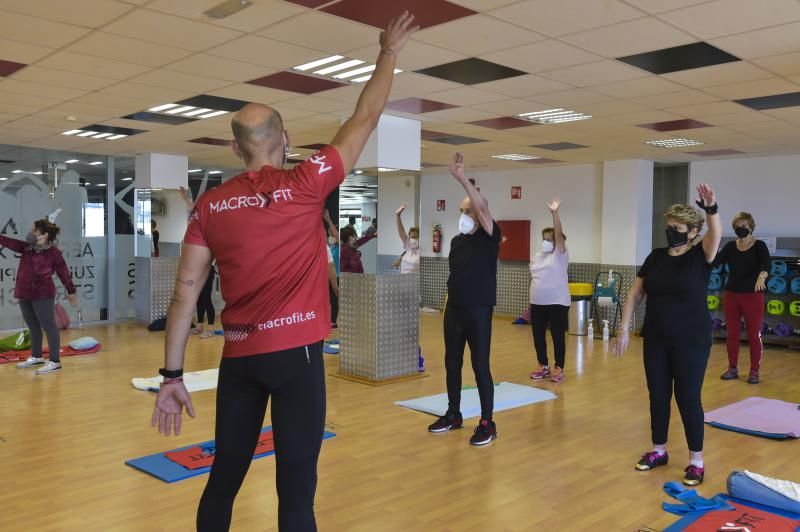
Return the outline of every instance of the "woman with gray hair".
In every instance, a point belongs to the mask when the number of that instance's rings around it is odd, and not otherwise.
[[[645,374],[649,393],[653,450],[645,453],[636,465],[636,470],[645,471],[667,464],[669,459],[666,449],[673,389],[680,412],[690,453],[690,463],[685,469],[684,484],[693,486],[702,483],[704,476],[704,465],[702,457],[704,430],[704,414],[701,399],[701,392],[712,341],[710,316],[707,307],[707,286],[721,236],[721,224],[714,191],[707,185],[702,184],[697,187],[698,196],[697,205],[706,212],[705,217],[690,205],[674,204],[664,215],[669,247],[653,250],[644,261],[625,304],[614,352],[620,356],[628,346],[631,319],[637,307],[647,296],[647,305],[642,333]],[[705,221],[709,229],[702,238],[698,238]]]

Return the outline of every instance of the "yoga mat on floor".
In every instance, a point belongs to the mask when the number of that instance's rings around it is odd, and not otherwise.
[[[767,438],[777,439],[796,438],[800,437],[800,412],[796,403],[790,403],[778,400],[755,397],[751,397],[733,404],[705,413],[705,422],[714,427]]]
[[[125,464],[157,478],[167,483],[171,483],[192,477],[208,473],[212,467],[206,466],[190,469],[173,460],[177,460],[184,463],[188,463],[194,460],[206,460],[213,456],[215,442],[213,440],[188,446],[127,461]],[[257,447],[253,459],[257,459],[275,454],[273,450],[262,444]],[[262,435],[269,434],[261,437],[266,441],[271,441],[272,426],[262,428]],[[323,440],[335,437],[334,433],[324,431]],[[172,460],[166,456],[168,455],[172,456]]]
[[[323,352],[329,354],[339,354],[340,351],[339,344],[333,344],[325,343],[324,347],[323,348]]]
[[[190,392],[214,389],[217,387],[218,379],[218,368],[184,373],[183,377],[186,388]],[[164,377],[158,376],[149,378],[133,378],[131,382],[134,388],[146,391],[158,392]]]
[[[664,532],[716,532],[729,523],[733,523],[737,526],[746,527],[753,531],[786,532],[794,532],[800,525],[800,514],[794,514],[752,502],[743,501],[724,494],[718,496],[734,506],[734,510],[712,510],[704,512],[691,512],[664,530]]]
[[[556,395],[546,390],[523,385],[503,382],[494,385],[494,412],[501,411],[549,400],[556,399]],[[394,403],[399,406],[439,416],[445,415],[448,407],[447,393],[396,402]],[[461,411],[464,419],[479,416],[481,412],[478,391],[476,387],[467,387],[461,391]]]
[[[23,361],[32,355],[30,350],[25,350],[23,351],[9,351],[0,353],[0,364]],[[68,346],[60,348],[60,357],[91,354],[100,352],[102,345],[98,343],[95,347],[85,350],[77,350]],[[43,358],[49,358],[49,352],[47,348],[43,348]]]

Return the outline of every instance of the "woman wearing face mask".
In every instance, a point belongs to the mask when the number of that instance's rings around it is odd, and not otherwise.
[[[723,305],[725,320],[727,324],[727,348],[729,364],[727,369],[721,376],[722,380],[738,379],[738,361],[741,331],[741,319],[745,321],[750,351],[750,370],[747,383],[759,384],[759,372],[763,349],[760,334],[764,304],[765,283],[770,265],[770,255],[766,243],[754,238],[755,223],[751,213],[741,212],[734,217],[732,224],[737,240],[725,245],[715,261],[715,265],[728,264],[730,270],[723,296]]]
[[[337,328],[339,304],[339,283],[340,263],[339,259],[340,255],[339,232],[331,217],[328,209],[323,209],[323,217],[328,229],[328,235],[327,242],[331,260],[334,266],[334,277],[329,280],[329,297],[331,305],[331,321],[332,328]]]
[[[32,353],[30,357],[16,366],[21,369],[37,366],[43,366],[36,370],[36,374],[47,374],[61,369],[60,356],[60,335],[55,318],[54,302],[56,295],[56,289],[51,276],[56,273],[67,291],[70,304],[76,308],[78,304],[76,290],[71,279],[71,275],[61,252],[55,244],[60,228],[46,219],[35,221],[31,231],[26,237],[26,242],[0,235],[0,245],[21,254],[14,295],[18,299],[23,318],[30,331],[32,346]],[[49,361],[45,362],[42,352],[43,329],[47,336],[49,351]]]
[[[563,233],[559,214],[560,198],[556,198],[547,204],[553,217],[553,226],[543,229],[542,236],[541,252],[536,254],[534,261],[529,265],[532,279],[530,289],[531,317],[534,345],[539,365],[538,369],[531,373],[531,379],[544,379],[550,377],[552,382],[561,382],[565,381],[564,367],[566,347],[565,338],[568,312],[571,301],[568,285],[568,265],[569,257],[565,244],[566,237]],[[549,324],[554,348],[555,366],[551,372],[549,365],[547,352],[546,331]]]
[[[377,233],[366,235],[359,239],[354,228],[348,225],[343,228],[340,233],[342,245],[340,253],[340,272],[364,273],[363,266],[361,260],[361,255],[358,249],[372,239],[377,237]]]
[[[400,269],[400,274],[411,273],[418,273],[420,269],[419,240],[419,227],[414,227],[410,228],[407,235],[402,220],[402,214],[406,207],[405,203],[397,209],[396,214],[397,226],[398,234],[403,245],[404,250],[399,260],[395,263]]]
[[[490,351],[493,307],[496,303],[496,288],[497,260],[501,238],[501,231],[489,212],[487,201],[464,175],[464,160],[462,154],[456,153],[449,168],[452,175],[469,195],[460,204],[459,234],[451,240],[449,258],[448,297],[444,315],[445,360],[448,407],[447,413],[428,427],[429,432],[439,433],[463,427],[463,418],[460,409],[463,363],[465,344],[469,344],[472,364],[481,405],[481,419],[470,440],[470,444],[478,446],[491,443],[497,436],[496,425],[492,419],[494,392],[493,380],[490,370]]]
[[[699,198],[697,203],[706,213],[707,233],[695,243],[704,222],[703,216],[690,205],[673,205],[664,215],[669,248],[654,249],[644,261],[625,304],[614,350],[620,356],[629,344],[629,327],[635,310],[647,295],[646,311],[642,330],[645,374],[649,393],[653,450],[644,454],[635,467],[642,472],[667,464],[669,459],[666,448],[673,388],[683,423],[690,454],[690,463],[685,469],[684,484],[693,486],[701,483],[705,475],[702,455],[704,432],[704,414],[701,399],[701,391],[712,342],[710,317],[707,307],[707,285],[721,236],[721,224],[714,192],[708,185],[702,184],[697,187]]]

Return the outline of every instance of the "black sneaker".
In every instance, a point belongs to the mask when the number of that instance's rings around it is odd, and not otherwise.
[[[704,468],[692,465],[689,465],[685,470],[685,476],[683,482],[686,485],[690,486],[694,486],[698,485],[703,482],[704,478]]]
[[[655,451],[651,451],[642,455],[641,459],[635,466],[638,471],[647,471],[660,466],[667,465],[669,458],[668,453],[665,451],[662,455]]]
[[[750,384],[759,384],[760,380],[759,378],[759,374],[758,370],[754,371],[751,370],[747,381]]]
[[[437,421],[428,426],[428,432],[437,433],[463,428],[463,419],[461,413],[455,414],[449,412],[437,419]]]
[[[480,446],[488,444],[497,438],[496,424],[492,421],[482,419],[470,439],[470,444],[474,446]]]
[[[730,367],[720,376],[721,380],[731,380],[738,379],[739,375],[738,374],[738,368],[736,367]]]

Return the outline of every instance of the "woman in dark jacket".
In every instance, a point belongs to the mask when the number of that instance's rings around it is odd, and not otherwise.
[[[16,366],[23,369],[35,366],[43,366],[36,370],[37,374],[50,373],[61,369],[60,356],[60,334],[56,324],[54,307],[56,294],[56,288],[51,276],[56,273],[69,294],[68,298],[73,308],[78,306],[76,291],[71,279],[71,275],[61,252],[56,245],[56,239],[60,231],[59,227],[45,219],[35,221],[26,241],[16,240],[0,234],[0,245],[21,254],[14,295],[18,300],[24,320],[30,331],[32,346],[31,356]],[[42,353],[43,329],[47,336],[50,358],[46,363]]]

